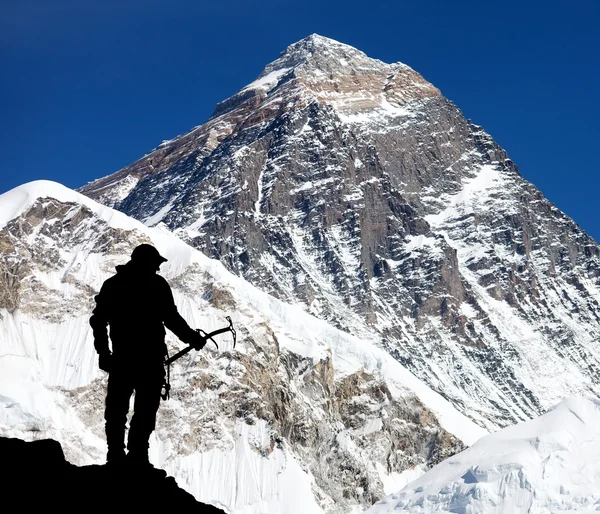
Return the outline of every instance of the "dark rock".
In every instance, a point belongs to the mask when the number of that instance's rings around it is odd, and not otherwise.
[[[12,438],[0,438],[0,481],[4,493],[24,512],[80,512],[84,511],[105,512],[133,511],[142,513],[163,511],[192,512],[211,514],[226,514],[222,510],[210,505],[197,502],[193,496],[180,488],[172,477],[167,477],[152,471],[133,471],[125,466],[113,468],[107,465],[74,466],[66,461],[60,443],[50,439],[27,442]]]

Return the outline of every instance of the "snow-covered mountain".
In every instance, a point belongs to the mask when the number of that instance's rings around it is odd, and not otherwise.
[[[165,142],[132,165],[80,188],[83,195],[50,182],[29,183],[0,197],[0,436],[58,439],[72,463],[102,462],[105,453],[102,412],[106,376],[97,369],[88,321],[96,291],[139,242],[152,242],[169,260],[161,271],[173,288],[180,312],[192,325],[212,331],[232,315],[240,339],[235,351],[224,337],[219,351],[211,347],[187,355],[173,367],[173,398],[161,406],[151,457],[199,500],[238,514],[361,512],[387,494],[395,493],[372,511],[448,512],[550,512],[597,507],[595,456],[598,434],[597,401],[571,399],[540,419],[486,437],[465,452],[458,453],[490,431],[538,416],[567,398],[600,392],[600,247],[523,178],[502,149],[432,85],[405,64],[384,64],[347,45],[314,35],[290,46],[252,83],[218,105],[212,118],[188,133]],[[182,345],[172,337],[167,341],[173,352]]]
[[[420,514],[446,512],[458,514],[514,514],[518,513],[553,514],[572,512],[593,514],[600,510],[600,399],[570,398],[546,414],[531,421],[516,425],[484,437],[469,449],[443,462],[399,492],[389,496],[368,510],[365,514]]]
[[[226,337],[220,338],[220,351],[208,345],[202,352],[189,354],[172,366],[172,398],[162,404],[151,446],[151,460],[177,478],[178,484],[203,502],[214,504],[231,513],[333,513],[360,512],[428,468],[469,445],[485,433],[371,340],[354,337],[307,313],[299,306],[287,305],[230,273],[220,262],[208,258],[165,229],[147,227],[136,220],[55,183],[43,181],[26,184],[0,196],[0,248],[2,252],[0,286],[0,437],[16,437],[27,440],[53,438],[60,442],[70,463],[85,464],[104,461],[103,405],[107,375],[99,371],[88,321],[100,284],[113,273],[115,265],[127,262],[134,246],[150,241],[170,260],[160,270],[171,284],[179,310],[191,324],[209,331],[226,324],[225,317],[230,314],[239,333],[236,350]],[[172,334],[167,341],[172,352],[182,347]]]
[[[354,335],[377,344],[482,427],[492,430],[540,415],[567,396],[600,393],[600,284],[599,246],[520,175],[515,165],[485,131],[464,118],[459,109],[409,66],[378,61],[349,46],[315,35],[292,45],[253,82],[218,105],[211,119],[186,134],[165,142],[138,161],[112,175],[86,185],[81,192],[153,226],[164,226],[254,285]]]

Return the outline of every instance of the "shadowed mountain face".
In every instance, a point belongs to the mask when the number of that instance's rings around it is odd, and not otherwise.
[[[188,133],[163,144],[132,165],[83,187],[81,192],[151,225],[162,224],[258,287],[286,301],[303,305],[306,310],[353,334],[379,340],[382,347],[479,424],[493,429],[540,414],[564,397],[590,391],[599,394],[600,247],[521,176],[503,149],[421,76],[404,64],[385,64],[343,44],[315,35],[292,45],[251,84],[218,105],[212,118]]]
[[[207,514],[226,514],[222,509],[196,501],[192,495],[179,488],[173,478],[151,473],[134,472],[125,468],[117,469],[97,465],[77,467],[66,462],[60,443],[50,439],[28,442],[12,438],[0,438],[0,474],[3,491],[10,491],[10,496],[23,512],[33,512],[37,510],[48,512],[80,512],[84,511],[107,512],[135,511],[141,514],[162,510],[192,512]]]

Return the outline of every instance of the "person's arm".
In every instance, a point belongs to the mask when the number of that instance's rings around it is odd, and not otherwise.
[[[167,282],[161,276],[161,295],[163,315],[163,324],[170,330],[181,340],[185,343],[199,349],[204,346],[205,341],[196,330],[192,329],[185,320],[179,313],[175,304],[172,292]]]
[[[107,329],[109,321],[109,308],[110,304],[108,288],[105,283],[102,287],[100,293],[95,298],[96,306],[89,321],[93,331],[94,342],[94,346],[99,356],[100,361],[99,366],[103,370],[108,372],[110,367],[110,359],[111,353],[109,347],[109,338]]]

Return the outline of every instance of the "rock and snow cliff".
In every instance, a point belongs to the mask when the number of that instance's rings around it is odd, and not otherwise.
[[[350,336],[294,306],[287,305],[229,273],[222,264],[203,255],[166,230],[154,229],[53,182],[30,183],[0,196],[0,245],[2,252],[0,315],[0,436],[32,440],[51,437],[61,443],[69,461],[79,465],[104,461],[103,412],[105,375],[98,370],[88,322],[95,294],[117,265],[127,261],[134,246],[151,241],[170,260],[161,267],[173,290],[180,312],[193,325],[210,331],[225,323],[226,314],[232,317],[239,334],[237,349],[224,337],[219,351],[210,346],[183,358],[172,367],[172,398],[160,406],[157,431],[151,442],[151,458],[199,500],[238,513],[290,512],[340,512],[361,511],[420,472],[475,441],[483,432],[371,341]],[[171,336],[167,341],[172,352],[182,345]]]
[[[474,125],[433,86],[405,64],[384,64],[349,46],[315,35],[293,44],[252,83],[218,105],[212,118],[188,133],[167,142],[126,168],[83,187],[81,191],[150,225],[163,225],[259,288],[290,302],[354,335],[372,340],[479,424],[491,430],[539,415],[567,396],[599,392],[600,320],[600,247],[523,178],[503,150],[480,127]]]

